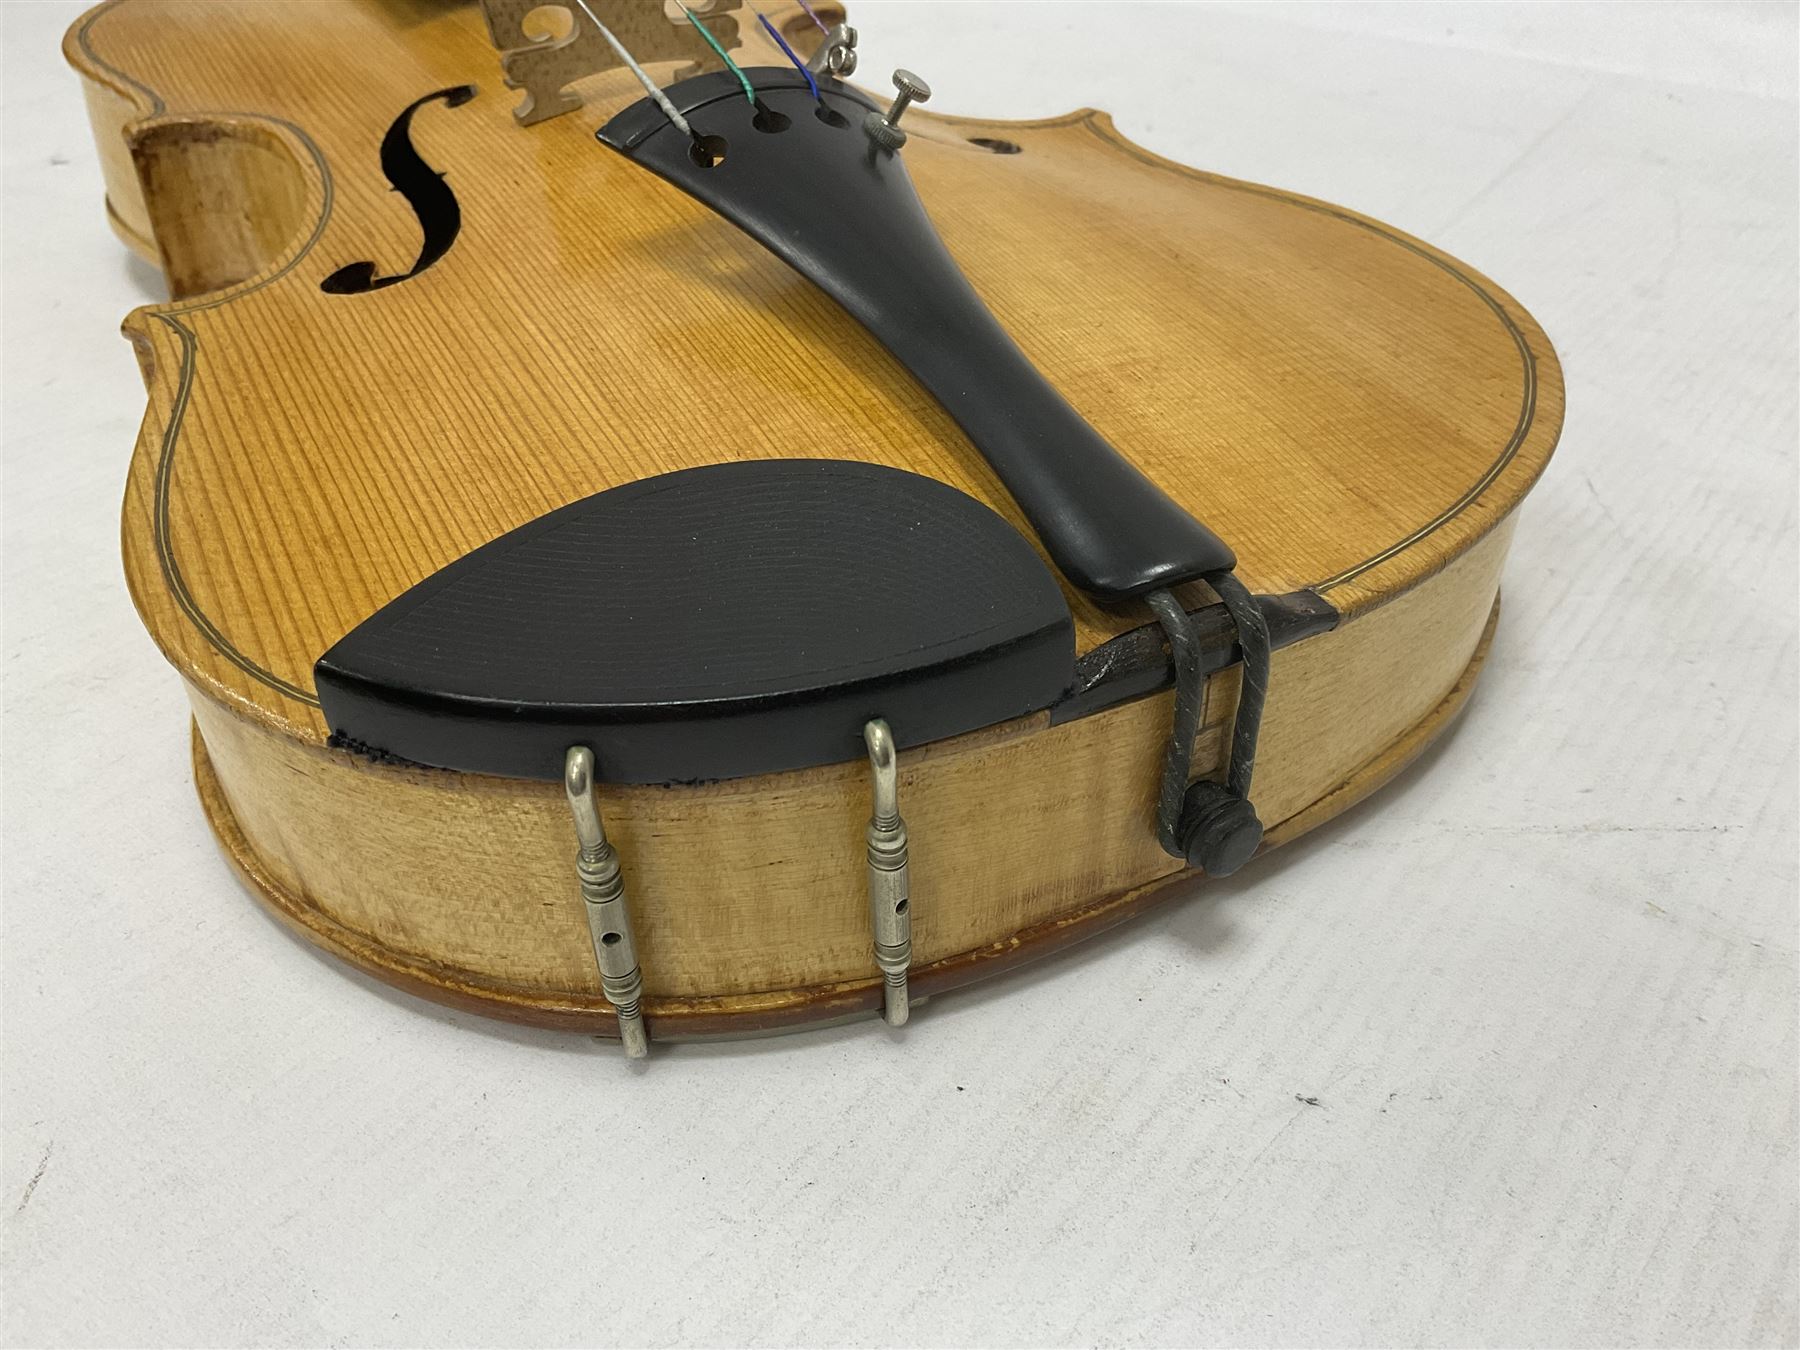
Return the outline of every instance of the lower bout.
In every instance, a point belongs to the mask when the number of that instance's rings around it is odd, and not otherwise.
[[[574,873],[574,838],[560,786],[373,765],[250,725],[195,691],[194,768],[202,803],[227,855],[255,895],[305,938],[384,981],[436,1002],[529,1024],[610,1037],[618,1025],[602,993]],[[869,794],[863,765],[844,765],[717,785],[603,788],[602,806],[623,862],[645,985],[644,1011],[653,1040],[755,1034],[870,1015],[880,1008],[882,979],[871,954],[862,864]],[[908,753],[901,763],[901,802],[913,837],[914,997],[946,991],[1069,945],[1125,920],[1196,879],[1158,849],[1150,823],[1170,699],[1166,694],[1053,728],[1033,718]],[[1272,849],[1338,814],[1387,782],[1449,726],[1472,690],[1494,628],[1504,529],[1386,607],[1276,654],[1254,794]],[[1211,687],[1196,771],[1214,766],[1235,702],[1235,671]]]
[[[193,737],[193,766],[201,803],[229,861],[248,888],[284,924],[323,949],[395,987],[435,1003],[523,1024],[617,1039],[618,1025],[609,1005],[595,991],[558,993],[499,983],[467,968],[454,968],[386,946],[331,919],[323,909],[288,890],[261,866],[224,796],[197,728]],[[878,974],[788,989],[708,996],[656,996],[645,999],[644,1016],[652,1041],[701,1040],[774,1033],[823,1026],[880,1014],[883,984]],[[912,968],[908,977],[914,1003],[1048,955],[1113,928],[1201,880],[1195,873],[1182,872],[1112,895],[984,945]],[[1267,831],[1262,852],[1292,841],[1363,800],[1395,777],[1450,727],[1467,701],[1486,656],[1500,608],[1497,598],[1477,647],[1458,682],[1424,718],[1337,787]]]

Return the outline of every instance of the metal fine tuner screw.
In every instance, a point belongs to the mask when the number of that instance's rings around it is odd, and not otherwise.
[[[906,108],[913,102],[927,103],[931,96],[929,85],[917,75],[902,68],[894,70],[892,78],[898,93],[886,116],[872,112],[865,118],[864,129],[877,145],[890,151],[898,149],[906,143],[907,135],[898,125]]]
[[[816,75],[823,74],[846,80],[855,72],[858,62],[856,48],[858,40],[857,29],[841,22],[828,30],[826,38],[807,63],[807,69]]]

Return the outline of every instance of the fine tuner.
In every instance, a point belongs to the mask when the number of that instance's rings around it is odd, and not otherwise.
[[[636,1058],[654,1042],[760,1033],[878,1014],[898,1029],[927,998],[1090,936],[1206,877],[1228,876],[1376,791],[1453,722],[1486,659],[1512,520],[1555,445],[1563,397],[1554,351],[1526,311],[1488,280],[1430,245],[1337,206],[1179,166],[1127,142],[1101,113],[1022,122],[935,115],[925,80],[896,69],[891,102],[854,87],[858,36],[839,4],[572,0],[566,29],[546,34],[537,0],[489,0],[420,17],[351,0],[240,8],[196,0],[110,0],[78,23],[67,43],[105,148],[110,215],[125,241],[163,268],[173,297],[127,318],[150,396],[124,499],[124,562],[138,612],[190,692],[195,780],[212,827],[254,894],[311,942],[414,994],[502,1017],[617,1039]]]
[[[895,69],[892,79],[898,93],[886,114],[870,113],[864,120],[864,129],[877,145],[889,150],[898,150],[906,143],[907,133],[899,127],[901,116],[912,102],[926,103],[931,98],[930,89],[923,79],[904,69]]]

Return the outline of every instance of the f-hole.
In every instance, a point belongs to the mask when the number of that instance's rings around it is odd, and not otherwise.
[[[418,275],[443,257],[455,241],[461,226],[460,206],[441,173],[430,168],[410,142],[410,124],[415,113],[427,103],[440,100],[451,109],[469,102],[477,92],[475,85],[462,85],[439,90],[419,98],[400,113],[383,138],[380,150],[381,169],[393,189],[402,195],[418,218],[424,240],[413,266],[407,272],[377,277],[374,261],[353,262],[336,270],[321,283],[321,290],[334,294],[360,294],[384,288]]]

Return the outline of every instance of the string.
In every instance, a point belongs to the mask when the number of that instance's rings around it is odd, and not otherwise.
[[[749,80],[720,44],[687,6],[683,3],[682,8],[687,18],[708,44],[737,78],[743,89],[746,97],[752,105],[756,107],[756,97],[755,92]]]
[[[800,6],[819,28],[823,32],[829,36],[830,30],[813,10],[806,0],[798,0]]]
[[[619,58],[630,70],[673,125],[682,133],[692,139],[695,134],[690,125],[615,36],[600,20],[585,0],[575,0]]]
[[[820,91],[813,73],[801,60],[765,15],[758,11],[758,17],[762,25],[807,81],[815,101],[821,101]]]

